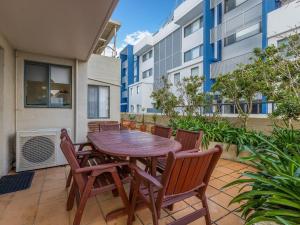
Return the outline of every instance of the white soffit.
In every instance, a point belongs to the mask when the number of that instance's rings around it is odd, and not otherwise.
[[[81,60],[87,60],[91,54],[109,19],[119,0],[87,0],[89,1],[80,0],[0,0],[0,31],[15,49],[22,51],[59,57],[66,58],[75,58]]]

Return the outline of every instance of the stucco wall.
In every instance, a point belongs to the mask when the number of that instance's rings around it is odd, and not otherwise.
[[[3,36],[0,35],[0,97],[0,176],[7,174],[10,168],[11,164],[12,156],[14,152],[15,144],[14,140],[15,134],[15,53],[13,49]]]
[[[84,62],[80,61],[76,64],[76,70],[78,74],[76,81],[77,96],[76,117],[76,141],[81,142],[86,140],[87,130],[87,125],[89,121],[112,120],[116,121],[120,121],[120,79],[119,75],[120,61],[119,59],[97,55],[92,55],[88,62]],[[88,84],[95,85],[101,85],[110,87],[110,117],[107,119],[88,119],[87,112],[87,90]]]
[[[59,128],[70,128],[73,136],[75,127],[74,125],[75,117],[75,79],[75,61],[73,60],[63,59],[39,55],[21,52],[17,52],[16,62],[17,64],[16,78],[17,76],[16,89],[17,98],[16,107],[16,127],[17,131],[36,129]],[[72,108],[24,108],[24,60],[29,60],[39,62],[47,63],[70,66],[72,67]]]

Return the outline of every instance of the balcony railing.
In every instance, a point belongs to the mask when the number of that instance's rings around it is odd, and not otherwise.
[[[223,114],[231,114],[235,115],[239,113],[234,103],[212,103],[214,104],[204,105],[198,108],[198,112],[201,114],[216,114],[214,113]],[[268,110],[267,111],[268,113],[272,113],[276,107],[275,103],[273,102],[267,102],[257,101],[259,102],[254,102],[252,105],[252,110],[251,114],[256,115],[263,114],[263,108],[264,104],[266,106]],[[240,105],[244,112],[248,111],[247,110],[247,104],[245,103],[240,103]],[[184,106],[179,106],[175,109],[181,114],[184,110]]]

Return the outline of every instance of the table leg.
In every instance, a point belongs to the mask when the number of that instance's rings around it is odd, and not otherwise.
[[[152,157],[151,160],[151,167],[150,172],[152,176],[156,177],[157,163],[157,157]]]

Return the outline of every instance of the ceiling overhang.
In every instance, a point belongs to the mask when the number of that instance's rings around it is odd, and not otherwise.
[[[0,14],[0,32],[16,50],[65,58],[73,58],[81,60],[88,60],[99,40],[119,0],[91,0],[87,1],[77,0],[29,0],[23,1],[15,0],[1,1]]]
[[[194,19],[198,17],[199,17],[199,15],[203,14],[203,1],[202,1],[196,5],[187,13],[186,13],[182,16],[178,18],[174,21],[175,23],[181,26],[183,26],[185,25]]]

